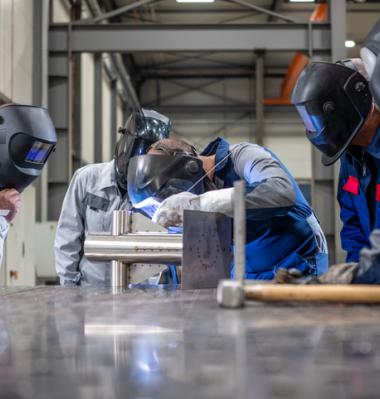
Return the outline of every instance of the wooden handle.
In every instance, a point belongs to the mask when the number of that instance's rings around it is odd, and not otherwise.
[[[258,284],[245,286],[244,287],[246,298],[259,301],[309,301],[314,302],[319,301],[343,303],[380,303],[380,286],[372,285],[303,285],[281,284]]]

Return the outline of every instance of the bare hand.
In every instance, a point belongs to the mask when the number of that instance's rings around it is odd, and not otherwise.
[[[4,218],[9,222],[11,222],[19,211],[21,207],[22,203],[21,195],[20,194],[17,190],[13,189],[5,189],[0,191],[0,209],[9,210],[9,211],[8,215]]]

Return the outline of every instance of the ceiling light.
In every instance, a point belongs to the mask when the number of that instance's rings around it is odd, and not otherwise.
[[[176,0],[177,3],[212,3],[215,1],[213,0]]]
[[[313,3],[316,1],[314,0],[289,0],[289,2],[294,3]]]
[[[352,40],[346,40],[345,43],[345,47],[348,48],[352,48],[357,44]]]

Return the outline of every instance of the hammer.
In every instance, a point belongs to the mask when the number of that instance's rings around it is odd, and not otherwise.
[[[220,306],[228,308],[238,308],[244,306],[245,299],[270,302],[290,301],[344,303],[354,304],[369,303],[380,303],[380,286],[372,285],[341,285],[337,284],[325,285],[321,284],[315,285],[274,284],[269,283],[259,284],[244,285],[242,281],[230,280],[221,280],[217,288],[217,301]]]

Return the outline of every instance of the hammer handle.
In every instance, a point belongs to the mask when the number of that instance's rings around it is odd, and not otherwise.
[[[318,301],[344,303],[380,303],[380,286],[372,285],[303,285],[281,284],[256,284],[258,285],[244,286],[245,298],[258,301],[297,301],[316,302]]]

